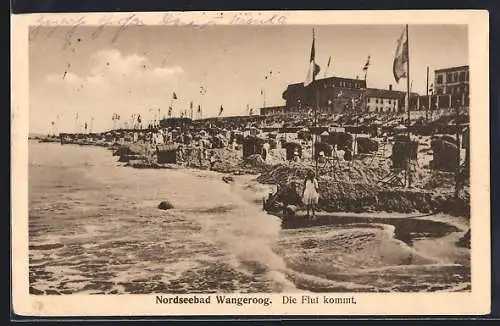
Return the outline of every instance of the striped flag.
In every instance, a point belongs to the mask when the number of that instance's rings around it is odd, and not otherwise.
[[[313,37],[311,50],[309,63],[309,67],[308,71],[304,84],[305,87],[309,85],[314,81],[316,76],[320,71],[320,67],[315,62],[315,43],[314,28],[313,30]]]
[[[406,32],[406,28],[399,38],[397,42],[396,52],[395,53],[393,65],[393,74],[396,82],[399,83],[400,78],[407,78],[407,74],[408,74],[407,70],[408,54],[408,40]]]

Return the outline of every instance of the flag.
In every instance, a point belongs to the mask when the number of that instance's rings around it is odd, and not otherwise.
[[[190,109],[194,108],[193,107],[193,101],[190,101]]]
[[[367,60],[363,68],[363,71],[367,71],[370,64],[370,56],[368,56]]]
[[[260,92],[262,96],[264,93],[263,89],[262,88]]]
[[[198,113],[201,113],[201,105],[198,105]]]
[[[325,69],[324,76],[325,79],[326,77],[328,68],[330,67],[331,61],[331,57],[330,55]]]
[[[315,44],[314,29],[313,32],[313,38],[310,56],[308,73],[307,74],[305,82],[304,80],[304,85],[305,87],[309,85],[314,81],[316,76],[320,71],[320,67],[315,62]]]
[[[137,121],[139,124],[143,121],[141,121],[141,116],[139,115],[138,114]]]
[[[398,40],[393,64],[393,74],[396,82],[398,83],[401,78],[407,78],[408,46],[408,41],[407,37],[406,28],[405,29]]]
[[[170,117],[172,113],[172,108],[173,107],[169,106],[168,111],[168,116]]]
[[[222,105],[221,105],[219,114],[217,115],[219,116],[223,113],[223,109],[224,110]]]
[[[178,99],[178,98],[175,92],[173,92],[173,96],[172,99]]]
[[[203,86],[200,86],[200,93],[201,95],[205,95],[207,91]]]
[[[52,127],[54,125],[54,121],[52,121],[51,123]]]
[[[84,126],[85,130],[87,130],[87,126],[88,128],[87,123],[86,121]]]

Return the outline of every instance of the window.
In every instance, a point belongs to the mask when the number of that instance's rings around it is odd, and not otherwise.
[[[378,105],[379,102],[377,98],[375,101]]]
[[[442,84],[443,82],[443,75],[441,74],[440,73],[437,77],[437,84]]]
[[[458,73],[456,72],[454,73],[453,74],[453,82],[457,82],[458,80]]]
[[[451,83],[452,81],[452,73],[448,73],[446,77],[447,77],[446,79],[447,83]]]
[[[465,81],[465,71],[461,72],[460,73],[460,79],[458,79],[462,82]]]
[[[468,70],[465,74],[465,80],[468,81],[469,81],[469,74]]]

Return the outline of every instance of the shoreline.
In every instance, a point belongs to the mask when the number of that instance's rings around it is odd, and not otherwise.
[[[381,210],[360,212],[348,211],[327,211],[319,209],[316,214],[318,217],[330,219],[341,218],[364,218],[377,220],[384,219],[398,219],[402,218],[409,219],[417,219],[436,220],[436,216],[445,217],[454,221],[454,225],[465,232],[469,226],[469,217],[451,214],[439,211],[423,212],[407,212],[387,211]],[[258,180],[263,173],[257,169],[241,169],[239,173],[231,172],[227,172],[220,169],[201,168],[197,166],[184,166],[177,164],[168,164],[153,166],[135,166],[129,162],[122,162],[122,167],[129,167],[137,169],[157,169],[180,170],[188,172],[209,172],[217,175],[221,182],[238,184],[243,192],[249,191],[242,188],[250,184],[254,185],[258,185],[263,188],[272,188],[276,189],[277,185],[264,182]],[[106,146],[101,144],[89,143],[66,143],[63,145],[88,146],[104,148],[110,151],[116,151],[116,146],[110,145]],[[271,216],[283,220],[287,217],[280,212],[263,209],[263,202],[266,198],[261,198],[260,202],[260,206],[264,212]],[[305,218],[304,211],[301,209],[296,212],[296,218]],[[50,142],[42,142],[38,139],[29,139],[29,141],[34,141],[38,143],[52,143]],[[258,205],[256,197],[253,201],[255,205]],[[269,165],[270,170],[278,164],[273,165]],[[224,180],[225,177],[229,177],[229,180]]]
[[[228,183],[223,180],[224,173],[188,168],[179,168],[177,172],[159,173],[147,171],[137,173],[130,170],[122,170],[118,175],[139,177],[143,174],[153,177],[163,175],[167,178],[170,173],[176,174],[175,180],[182,180],[183,173],[210,179],[211,185],[226,188],[223,192],[232,191],[239,198],[251,205],[240,206],[248,212],[247,219],[251,221],[258,215],[262,222],[253,222],[257,224],[268,223],[264,220],[269,217],[273,232],[277,232],[271,247],[272,252],[288,263],[281,272],[300,289],[315,292],[324,287],[332,292],[343,291],[340,287],[345,277],[341,272],[334,272],[322,278],[323,262],[319,256],[314,256],[315,248],[331,248],[332,260],[336,251],[343,252],[342,246],[368,234],[374,234],[384,241],[384,245],[378,245],[374,257],[378,260],[373,269],[384,268],[395,270],[402,268],[419,269],[418,260],[427,255],[439,262],[436,266],[441,271],[436,271],[437,279],[450,272],[447,266],[455,261],[459,263],[460,272],[467,276],[469,250],[455,244],[466,229],[457,230],[442,223],[443,219],[446,224],[456,224],[461,222],[457,218],[438,216],[423,216],[419,214],[384,213],[380,212],[363,214],[343,212],[317,214],[331,217],[333,223],[326,225],[304,225],[298,230],[283,228],[277,216],[264,211],[255,199],[272,186],[259,183],[254,175],[244,175],[234,176],[233,182]],[[132,284],[136,286],[133,291],[147,291],[149,284],[127,282],[127,288],[118,291],[130,291]],[[168,216],[175,213],[154,213],[157,198],[149,204],[151,214],[141,214],[144,219],[157,214]],[[364,277],[371,277],[371,272],[354,276],[352,283],[365,284]],[[294,263],[291,252],[285,249],[291,247],[304,258]],[[232,224],[243,233],[249,232],[246,225],[235,220]],[[257,237],[268,228],[260,226],[250,232],[253,238]],[[360,261],[364,260],[363,254],[370,251],[374,244],[360,248]],[[244,259],[255,259],[254,255],[247,256],[246,249],[242,248],[242,252],[236,251]],[[242,240],[237,232],[230,236],[235,245]],[[261,264],[275,266],[267,261],[267,251],[262,259],[257,259]],[[436,219],[440,223],[412,222],[419,219],[429,220]],[[224,223],[224,216],[214,216],[215,223]],[[96,155],[103,158],[109,155],[97,149]],[[45,290],[46,286],[34,285],[34,289]],[[395,250],[395,257],[387,255],[391,250]],[[203,267],[200,273],[206,270],[212,271],[211,267]],[[163,218],[151,219],[161,224]],[[164,287],[173,288],[174,284],[167,283]],[[178,204],[182,206],[182,197],[178,197]],[[182,280],[189,282],[190,278],[186,276]],[[350,248],[357,248],[354,241]],[[112,168],[106,173],[114,173]],[[435,231],[431,231],[434,226],[438,226]],[[42,248],[40,252],[48,252]],[[337,263],[328,262],[333,266]],[[197,214],[192,217],[197,220]],[[331,246],[329,241],[335,241]],[[109,161],[116,161],[111,157]],[[392,264],[393,259],[398,262]]]

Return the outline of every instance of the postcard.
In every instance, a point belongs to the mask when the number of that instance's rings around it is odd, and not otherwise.
[[[488,12],[471,10],[414,11],[288,11],[29,14],[12,16],[12,293],[14,313],[29,316],[80,316],[283,315],[478,315],[490,312],[490,257]]]

